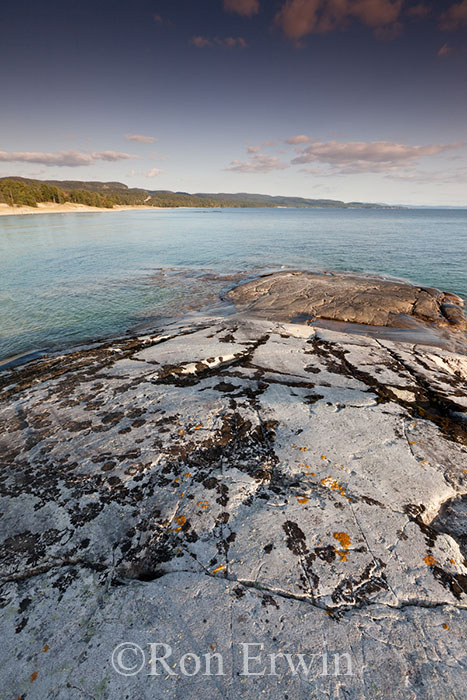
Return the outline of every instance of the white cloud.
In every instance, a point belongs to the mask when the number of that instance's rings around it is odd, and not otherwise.
[[[153,137],[139,134],[125,134],[125,138],[126,140],[135,142],[152,144],[157,140]]]
[[[413,165],[423,157],[437,155],[445,151],[463,146],[463,143],[419,146],[412,146],[383,141],[373,142],[344,142],[331,141],[327,142],[315,142],[304,150],[297,157],[292,160],[292,164],[322,163],[332,167],[335,171],[343,173],[385,172],[405,166]]]
[[[246,41],[243,37],[228,37],[224,39],[216,39],[215,42],[221,46],[232,49],[233,48],[238,48],[245,49],[249,46]]]
[[[223,4],[225,11],[239,14],[245,16],[250,17],[259,12],[259,0],[224,0]]]
[[[450,54],[453,50],[446,42],[439,50],[437,53],[437,56],[440,57]]]
[[[152,168],[147,172],[145,174],[146,177],[151,177],[149,178],[156,177],[162,173],[163,171],[160,169],[156,168]]]
[[[87,153],[73,150],[55,152],[54,153],[34,152],[8,152],[0,151],[0,162],[18,162],[37,163],[48,166],[69,167],[76,167],[93,165],[98,161],[103,161],[112,162],[130,159],[136,157],[130,154],[111,151],[93,152]]]
[[[285,139],[286,144],[295,145],[307,143],[310,143],[312,139],[304,134],[301,134],[296,136]]]
[[[457,30],[464,26],[467,26],[467,0],[462,0],[464,1],[452,5],[444,14],[442,17],[442,21],[441,28],[451,31]]]
[[[261,149],[261,147],[259,146],[248,146],[247,152],[249,153],[247,154],[252,154],[259,153]]]
[[[214,45],[212,41],[206,37],[202,36],[203,35],[199,35],[197,36],[193,36],[190,41],[190,45],[191,44],[197,48],[202,49],[200,48],[211,47]]]
[[[243,161],[235,160],[225,169],[229,171],[247,173],[265,173],[277,170],[281,170],[289,167],[289,165],[280,161],[279,158],[257,153],[248,161]]]
[[[192,37],[189,43],[199,49],[210,47],[220,47],[228,49],[232,49],[236,48],[245,49],[249,46],[243,37],[234,37],[218,38],[218,37],[211,39],[201,35]]]
[[[312,34],[326,33],[332,31],[345,28],[353,19],[376,30],[398,26],[398,21],[402,8],[403,0],[286,0],[275,18],[277,24],[288,38],[298,41],[305,36]]]

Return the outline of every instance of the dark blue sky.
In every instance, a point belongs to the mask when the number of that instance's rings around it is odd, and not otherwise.
[[[20,0],[1,10],[2,118],[0,132],[0,175],[19,174],[44,178],[121,180],[132,186],[197,191],[248,191],[425,204],[467,204],[467,2],[420,3],[396,0],[145,0],[131,3],[79,0],[35,2]]]

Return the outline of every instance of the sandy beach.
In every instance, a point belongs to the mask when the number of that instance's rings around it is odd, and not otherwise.
[[[141,206],[120,205],[116,205],[112,208],[93,207],[76,203],[65,203],[61,204],[51,203],[39,203],[37,207],[24,206],[12,207],[6,204],[0,203],[0,216],[43,214],[62,213],[60,214],[71,213],[102,212],[110,212],[130,210],[145,210],[160,209],[161,207],[149,206],[139,205]]]

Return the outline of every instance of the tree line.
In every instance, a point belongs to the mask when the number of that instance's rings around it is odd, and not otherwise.
[[[72,202],[97,207],[112,208],[114,204],[110,197],[101,194],[97,192],[92,192],[78,189],[69,192],[65,192],[59,188],[45,183],[33,184],[24,181],[11,179],[0,180],[0,202],[5,203],[11,206],[24,206],[37,207],[38,203],[54,203],[61,204],[67,202]]]
[[[48,183],[22,179],[6,178],[0,180],[0,203],[5,203],[11,206],[24,206],[37,207],[39,203],[55,203],[60,204],[68,202],[77,203],[89,206],[105,208],[112,208],[116,205],[126,205],[133,206],[142,205],[169,208],[176,207],[200,207],[204,208],[233,207],[261,207],[273,205],[257,202],[216,198],[212,197],[207,198],[180,192],[168,192],[163,191],[152,193],[137,189],[105,189],[105,193],[94,190],[82,189],[74,185],[68,189],[64,189]]]

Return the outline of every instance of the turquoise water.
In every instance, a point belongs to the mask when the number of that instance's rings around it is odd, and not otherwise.
[[[467,298],[467,210],[311,210],[289,209],[230,209],[226,210],[166,210],[0,217],[0,359],[36,349],[46,350],[65,344],[124,332],[145,319],[177,313],[187,305],[201,305],[210,301],[209,293],[233,283],[225,278],[214,289],[212,277],[197,276],[199,271],[211,270],[219,274],[285,267],[352,271],[390,275],[453,292]],[[160,268],[175,268],[180,273],[161,277]]]

